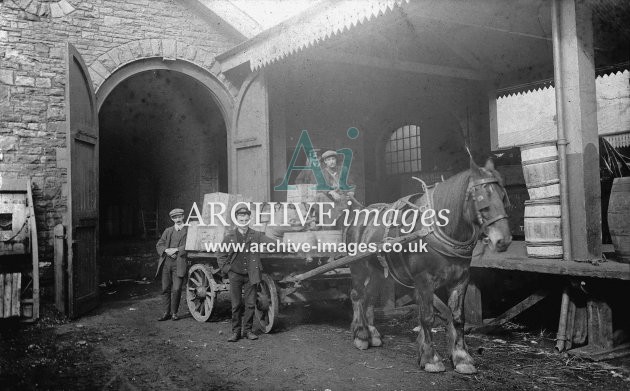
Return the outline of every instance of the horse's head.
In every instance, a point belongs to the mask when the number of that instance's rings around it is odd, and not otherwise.
[[[480,168],[473,164],[471,168],[472,174],[469,181],[466,195],[467,199],[471,204],[471,212],[474,217],[472,222],[480,227],[483,235],[485,236],[484,241],[490,246],[491,250],[501,252],[506,251],[512,240],[511,233],[507,217],[506,208],[509,207],[509,200],[506,191],[503,186],[503,181],[500,175],[496,170],[485,168]]]

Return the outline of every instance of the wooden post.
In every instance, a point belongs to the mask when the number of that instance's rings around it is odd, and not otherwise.
[[[587,304],[588,322],[588,343],[590,347],[604,350],[612,348],[613,344],[612,313],[608,304],[604,301],[592,298],[588,300]]]
[[[55,306],[61,313],[65,314],[67,313],[66,302],[66,294],[65,289],[66,285],[65,262],[65,254],[64,250],[65,240],[65,232],[63,224],[57,224],[54,228],[54,264],[55,286]]]
[[[11,314],[11,310],[12,288],[12,274],[7,272],[4,276],[4,306],[3,317],[8,318]]]
[[[20,316],[20,312],[21,286],[21,273],[13,273],[13,280],[12,285],[13,292],[12,303],[11,316],[18,317]]]
[[[475,282],[471,279],[469,283],[466,291],[464,304],[465,318],[466,325],[475,326],[479,326],[483,325],[482,310],[482,299],[481,292],[479,288]]]
[[[556,69],[561,70],[556,76],[556,94],[560,94],[562,105],[562,115],[559,119],[564,127],[567,141],[567,148],[568,191],[570,211],[569,215],[571,223],[570,227],[572,258],[583,261],[601,258],[601,206],[597,119],[592,21],[592,15],[590,7],[586,2],[577,0],[555,0],[558,11],[558,26],[554,30],[559,36],[556,42],[560,42],[560,55]]]
[[[554,56],[554,68],[560,71],[554,75],[556,82],[556,94],[560,94],[562,114],[558,120],[564,128],[567,143],[566,152],[570,226],[562,229],[570,229],[572,259],[583,261],[601,259],[601,197],[600,190],[598,138],[593,39],[592,11],[588,2],[577,0],[554,0],[552,11],[554,42],[559,42],[559,56]],[[612,347],[612,319],[610,307],[604,300],[589,298],[587,306],[588,318],[588,346],[579,350],[586,354],[592,354]]]

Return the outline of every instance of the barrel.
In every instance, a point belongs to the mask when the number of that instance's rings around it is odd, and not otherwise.
[[[531,200],[525,201],[524,220],[524,226],[527,255],[534,258],[563,258],[563,250],[561,220],[561,209],[559,197],[554,197],[537,200]]]
[[[521,147],[521,158],[524,176],[530,199],[540,199],[560,196],[560,184],[558,170],[558,151],[555,143],[542,143],[540,144],[534,144]]]
[[[630,263],[630,177],[623,177],[614,179],[610,197],[607,216],[608,216],[608,224],[611,237],[615,252],[620,262]]]

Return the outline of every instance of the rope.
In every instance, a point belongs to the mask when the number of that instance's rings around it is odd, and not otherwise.
[[[27,225],[29,216],[28,215],[22,226],[15,235],[14,234],[11,238],[4,240],[1,241],[7,243],[8,243],[12,241],[18,236],[19,236],[26,226]]]

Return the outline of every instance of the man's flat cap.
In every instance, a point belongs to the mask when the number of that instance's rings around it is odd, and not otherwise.
[[[249,208],[245,206],[241,206],[236,210],[235,215],[237,216],[241,214],[244,214],[251,215],[251,212]]]
[[[324,152],[322,156],[322,159],[325,159],[332,156],[335,157],[337,156],[337,154],[336,152],[332,150],[327,150],[329,151]]]
[[[180,208],[175,208],[169,212],[169,216],[172,217],[179,215],[184,215],[184,210]]]

